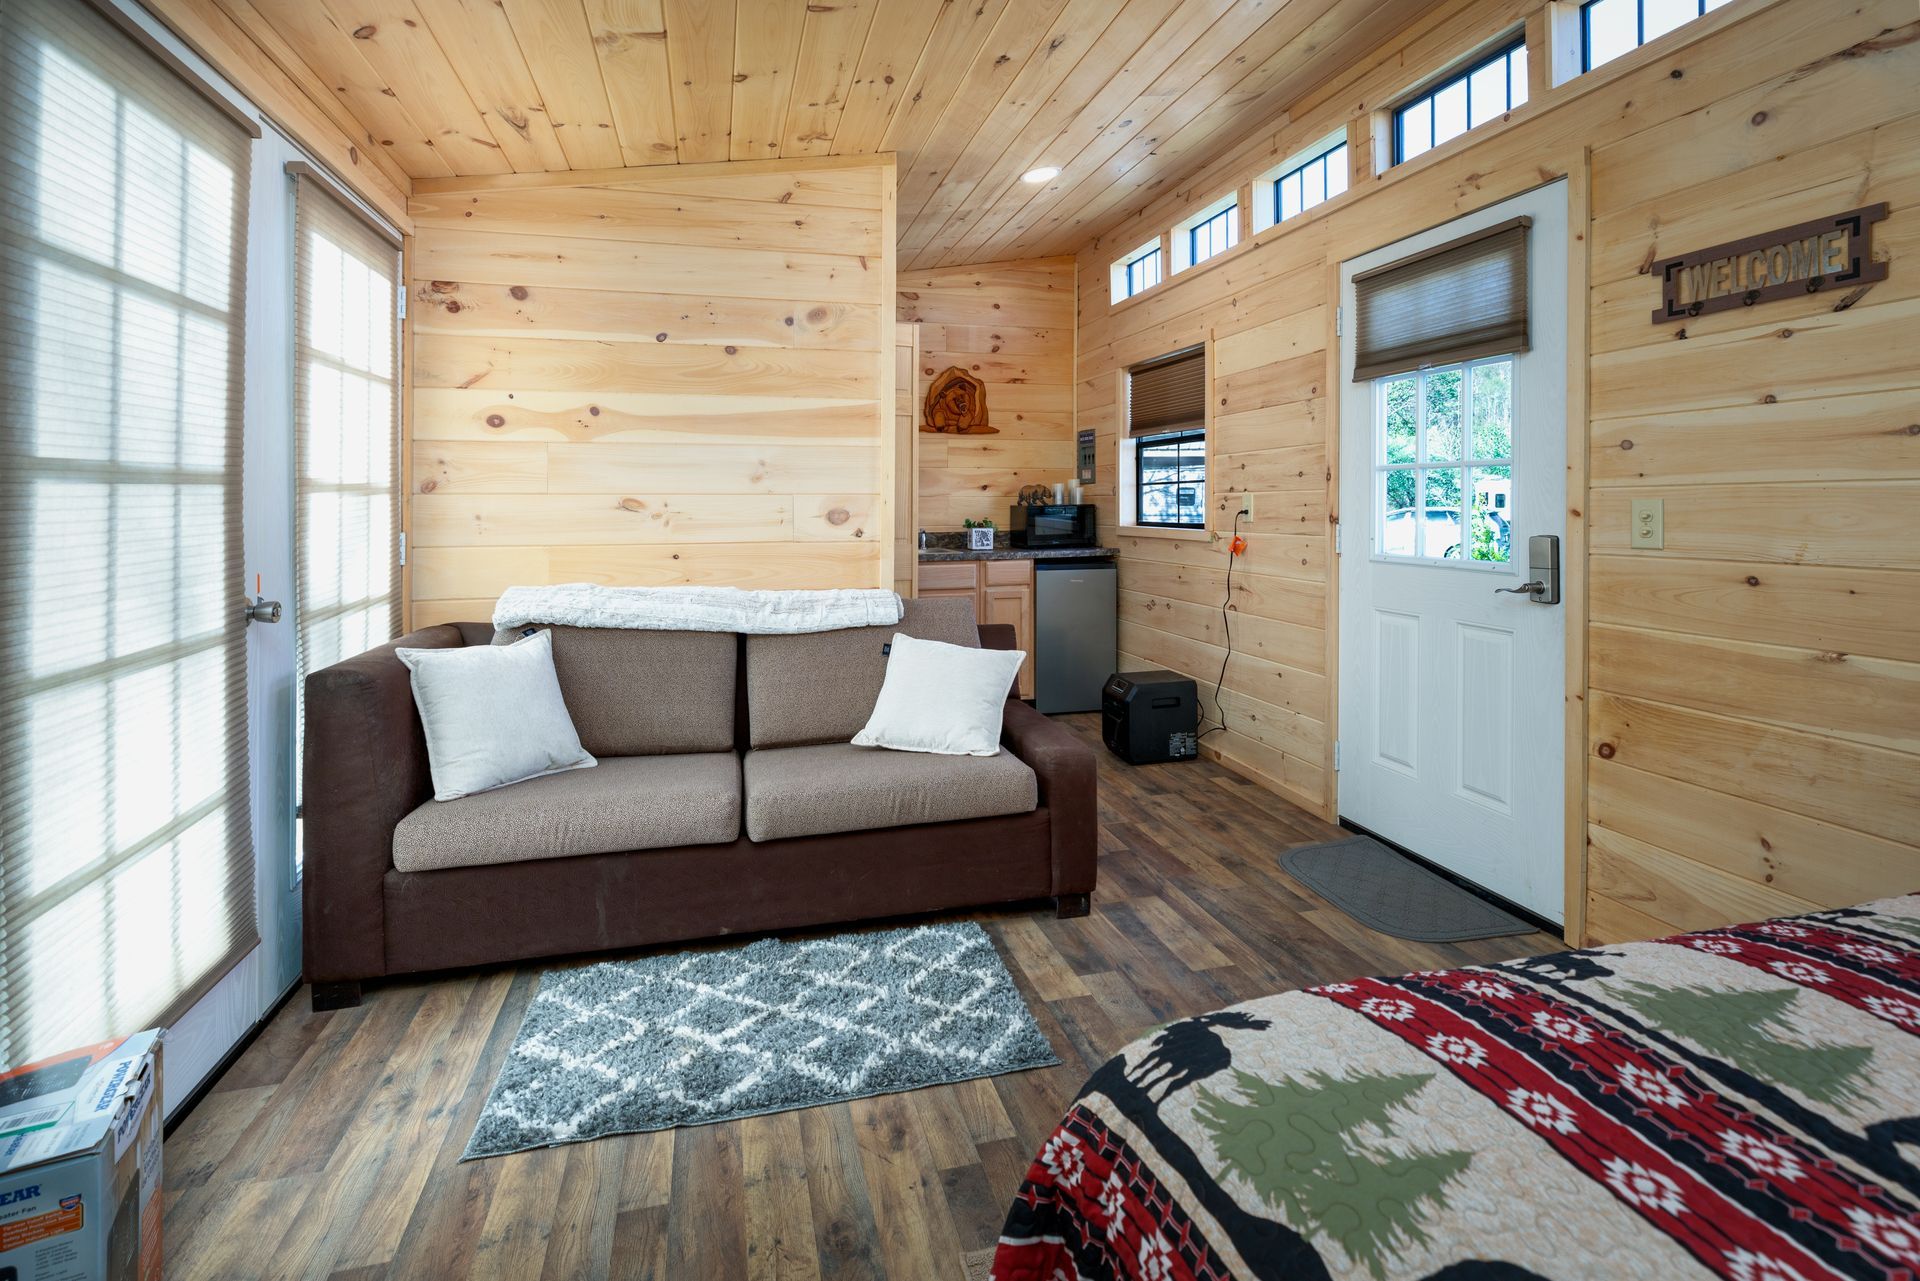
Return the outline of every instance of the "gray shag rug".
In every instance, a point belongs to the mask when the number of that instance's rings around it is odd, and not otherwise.
[[[545,973],[462,1159],[480,1158],[610,1135],[716,1122],[1059,1063],[983,928],[963,921],[799,941],[766,939],[738,947],[603,963]]]
[[[1450,942],[1530,933],[1537,928],[1372,838],[1360,834],[1343,840],[1301,846],[1280,855],[1279,866],[1361,923],[1394,937],[1425,942]]]

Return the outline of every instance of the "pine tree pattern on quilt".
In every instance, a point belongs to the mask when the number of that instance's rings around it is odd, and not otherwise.
[[[1009,1214],[991,1274],[998,1281],[1068,1278],[1509,1281],[1537,1278],[1726,1278],[1732,1281],[1920,1279],[1920,895],[1792,918],[1474,968],[1362,979],[1279,995],[1170,1025],[1097,1070],[1034,1163]]]

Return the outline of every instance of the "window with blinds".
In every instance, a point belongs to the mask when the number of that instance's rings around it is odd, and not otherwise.
[[[298,673],[302,689],[306,675],[394,638],[400,627],[397,318],[400,246],[303,165],[294,165],[296,194],[295,331],[296,598],[295,613]]]
[[[1205,348],[1201,345],[1136,365],[1127,370],[1127,432],[1133,484],[1132,523],[1137,525],[1204,528],[1207,455],[1205,437]]]
[[[173,1018],[256,943],[249,805],[241,533],[242,351],[249,138],[238,125],[86,5],[64,0],[11,0],[0,8],[0,167],[0,505],[0,586],[10,624],[0,645],[0,841],[0,1061],[14,1064]]]

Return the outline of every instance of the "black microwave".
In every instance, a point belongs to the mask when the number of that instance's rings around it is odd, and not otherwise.
[[[1093,547],[1097,545],[1096,507],[1091,504],[1046,504],[1042,505],[1015,505],[1010,510],[1010,541],[1013,546],[1029,548],[1058,547]]]

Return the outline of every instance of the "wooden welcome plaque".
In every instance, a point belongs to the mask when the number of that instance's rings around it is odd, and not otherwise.
[[[1889,205],[1884,202],[1657,261],[1648,269],[1662,280],[1662,306],[1651,313],[1656,324],[1818,291],[1830,285],[1859,285],[1886,279],[1889,264],[1872,259],[1872,226],[1888,216]]]

